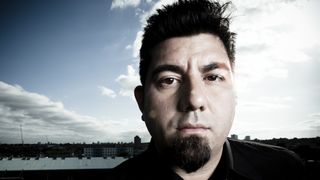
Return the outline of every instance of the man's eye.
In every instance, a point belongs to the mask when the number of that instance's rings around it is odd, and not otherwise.
[[[224,77],[219,75],[211,75],[207,76],[203,79],[210,81],[223,81],[224,79]]]
[[[162,80],[161,79],[161,83],[168,84],[172,84],[176,81],[175,80],[174,78],[166,78]]]
[[[172,77],[167,77],[169,78],[163,78],[158,81],[158,84],[162,87],[174,86],[180,81],[178,80],[177,79]]]

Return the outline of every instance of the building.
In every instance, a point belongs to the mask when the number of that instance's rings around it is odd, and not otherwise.
[[[88,148],[84,148],[84,156],[87,157],[106,157],[108,156],[104,156],[103,151],[103,149],[102,148],[98,148],[86,147]]]
[[[232,139],[238,140],[238,135],[234,134],[232,134],[231,136],[231,140]]]
[[[118,155],[118,149],[115,147],[104,147],[106,148],[102,148],[103,153],[103,157],[114,157]]]
[[[24,171],[31,170],[54,170],[77,169],[109,169],[114,167],[127,159],[121,157],[109,158],[95,157],[91,158],[71,157],[66,157],[50,158],[44,157],[46,158],[29,157],[31,158],[2,158],[0,161],[0,171],[13,171],[26,170]]]
[[[117,147],[99,147],[93,148],[95,147],[90,147],[84,148],[84,156],[87,157],[114,157],[119,156],[126,157],[130,157],[134,155],[134,147],[132,146],[119,146]]]
[[[119,156],[124,157],[130,157],[135,156],[141,153],[147,149],[149,143],[143,143],[142,144],[141,139],[138,135],[134,137],[134,142],[128,143],[118,143],[100,144],[96,144],[89,146],[83,148],[83,152],[85,157],[115,157]]]
[[[110,170],[127,159],[121,157],[109,158],[96,157],[90,158],[78,158],[74,157],[58,158],[38,158],[34,157],[28,158],[10,158],[6,157],[0,159],[0,179],[7,179],[16,180],[20,179],[29,180],[44,179],[51,180],[55,180],[88,179],[99,179],[102,177],[107,177],[110,172]]]
[[[134,139],[134,144],[136,145],[140,145],[141,143],[141,138],[139,136],[135,136]]]
[[[248,136],[245,136],[244,140],[249,141],[251,140],[250,136],[246,135]]]

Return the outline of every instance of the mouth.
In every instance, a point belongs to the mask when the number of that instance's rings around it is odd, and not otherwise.
[[[203,133],[210,129],[209,127],[199,124],[186,124],[178,126],[177,130],[182,133],[185,134],[194,134]]]

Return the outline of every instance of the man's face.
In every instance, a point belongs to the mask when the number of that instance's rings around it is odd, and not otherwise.
[[[195,136],[205,140],[208,144],[212,153],[218,152],[222,147],[231,127],[234,116],[235,108],[235,95],[233,81],[233,75],[229,59],[223,44],[218,37],[210,34],[199,34],[199,35],[171,38],[162,42],[153,49],[151,61],[144,88],[136,89],[136,97],[143,114],[143,118],[150,133],[155,143],[157,150],[161,152],[172,145],[177,138],[186,138],[191,136]]]

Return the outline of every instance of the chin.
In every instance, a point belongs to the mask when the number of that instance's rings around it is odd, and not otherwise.
[[[197,171],[200,168],[209,161],[210,158],[212,153],[212,150],[209,143],[207,138],[198,135],[192,134],[191,135],[183,136],[179,135],[173,138],[172,143],[165,151],[166,157],[168,162],[169,162],[174,166],[180,167],[182,169],[189,173]]]

